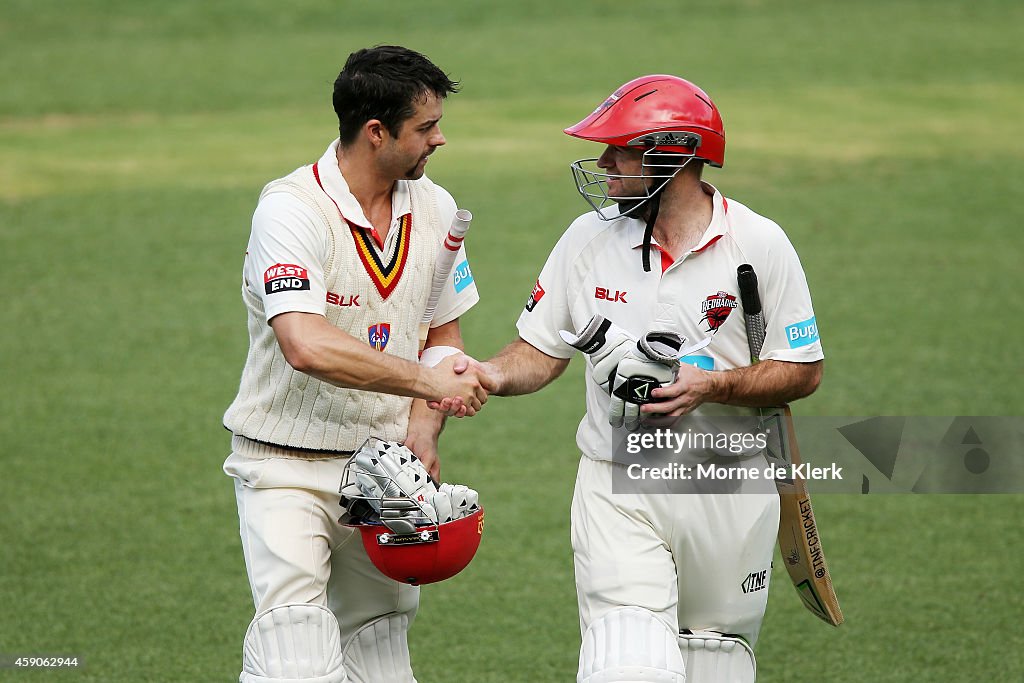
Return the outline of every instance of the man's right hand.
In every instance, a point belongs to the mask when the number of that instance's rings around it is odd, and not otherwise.
[[[499,385],[499,375],[496,367],[489,363],[481,362],[472,357],[465,354],[460,354],[447,359],[443,365],[451,361],[451,367],[453,372],[460,376],[471,375],[476,377],[488,394],[497,390]],[[432,409],[437,410],[450,417],[473,417],[480,409],[459,395],[450,392],[438,401],[428,401],[427,405]],[[486,394],[481,404],[486,402]]]
[[[686,339],[674,332],[648,332],[620,359],[614,372],[609,403],[609,422],[612,427],[623,427],[630,431],[636,430],[641,424],[640,406],[655,400],[652,393],[654,389],[672,384],[680,367],[679,352]]]
[[[496,381],[486,370],[484,365],[464,354],[457,354],[445,359],[431,370],[438,376],[435,382],[438,401],[431,401],[427,403],[433,408],[442,410],[445,414],[459,417],[475,415],[487,401],[488,395],[498,387]],[[446,403],[448,408],[438,407]]]

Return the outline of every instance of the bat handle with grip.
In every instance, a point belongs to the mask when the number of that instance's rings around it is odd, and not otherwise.
[[[748,345],[752,363],[759,362],[760,354],[764,343],[766,326],[763,314],[756,273],[750,264],[742,264],[737,269],[737,279],[747,334]]]
[[[454,215],[451,226],[440,248],[435,264],[433,278],[427,304],[420,322],[419,335],[419,347],[421,351],[424,347],[431,322],[434,316],[439,299],[469,228],[473,217],[470,211],[463,209],[458,209]]]

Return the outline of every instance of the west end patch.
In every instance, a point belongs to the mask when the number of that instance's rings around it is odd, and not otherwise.
[[[310,290],[310,282],[307,269],[295,264],[275,264],[266,270],[264,274],[265,291],[267,295],[279,292],[288,291]]]

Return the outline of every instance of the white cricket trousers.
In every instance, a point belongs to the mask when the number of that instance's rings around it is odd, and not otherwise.
[[[636,606],[649,610],[674,629],[707,630],[741,636],[754,647],[767,604],[768,583],[779,521],[779,499],[775,493],[691,494],[612,493],[612,472],[623,465],[581,457],[571,508],[571,531],[582,633],[592,622],[614,608]]]
[[[225,462],[224,470],[234,481],[243,552],[256,612],[287,603],[306,603],[326,606],[337,616],[341,631],[342,644],[346,644],[361,627],[379,617],[394,613],[407,613],[411,625],[418,605],[419,588],[394,581],[380,573],[366,554],[359,532],[338,523],[341,512],[339,489],[347,458],[308,460],[285,458],[254,459],[232,453]]]

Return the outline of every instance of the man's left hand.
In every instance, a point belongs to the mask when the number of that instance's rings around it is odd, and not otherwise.
[[[403,444],[412,451],[420,461],[431,477],[436,482],[440,481],[440,461],[438,451],[438,441],[436,437],[432,438],[425,435],[421,436],[410,432]]]
[[[690,413],[709,399],[712,394],[713,382],[711,373],[685,363],[679,366],[675,380],[669,385],[652,390],[653,402],[640,406],[643,415],[659,415],[678,416]]]
[[[413,402],[410,415],[407,434],[403,444],[415,454],[434,481],[439,483],[440,463],[438,449],[439,436],[444,424],[444,416],[436,411],[428,409],[425,401],[418,399]]]

